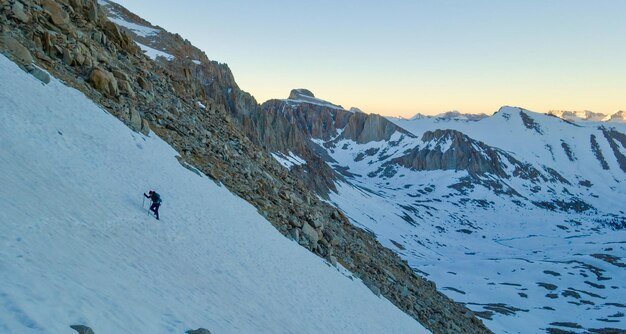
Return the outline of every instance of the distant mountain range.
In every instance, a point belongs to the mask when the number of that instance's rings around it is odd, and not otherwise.
[[[550,110],[547,114],[559,117],[565,120],[577,122],[578,121],[601,122],[626,122],[626,112],[621,110],[615,112],[611,114],[596,113],[591,111],[572,111]],[[419,113],[410,118],[392,117],[391,118],[397,118],[403,120],[414,120],[418,119],[431,118],[443,121],[453,120],[458,121],[477,121],[490,116],[484,113],[477,114],[465,113],[457,111],[450,111],[434,115],[426,115]]]
[[[619,122],[623,123],[626,122],[626,112],[621,110],[615,112],[611,114],[596,113],[591,111],[568,111],[552,110],[547,113],[556,116],[566,120],[573,121],[579,121],[602,122]]]

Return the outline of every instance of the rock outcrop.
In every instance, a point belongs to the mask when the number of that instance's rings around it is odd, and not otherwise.
[[[465,170],[471,175],[483,175],[488,173],[506,178],[510,177],[505,170],[506,165],[502,157],[507,157],[506,153],[502,152],[483,143],[470,138],[466,135],[456,130],[437,130],[425,132],[420,139],[425,145],[416,147],[403,157],[398,158],[392,161],[402,166],[416,170]]]
[[[69,327],[73,329],[80,334],[94,334],[94,332],[90,327],[83,325],[72,325]]]
[[[179,36],[161,31],[174,58],[170,63],[163,59],[154,61],[139,52],[137,46],[130,41],[130,32],[119,27],[115,29],[95,0],[23,0],[19,9],[30,19],[25,23],[22,16],[14,15],[15,0],[6,0],[0,3],[0,24],[3,36],[9,36],[26,48],[33,57],[33,65],[20,61],[19,52],[12,51],[3,43],[0,49],[16,61],[27,71],[34,65],[46,70],[69,85],[79,89],[109,112],[136,130],[147,132],[148,127],[176,149],[185,163],[198,169],[252,204],[282,233],[321,257],[338,262],[379,290],[382,295],[436,333],[489,333],[483,324],[467,308],[452,301],[437,291],[433,283],[415,274],[404,260],[378,243],[372,235],[351,225],[344,215],[322,200],[305,184],[276,162],[264,148],[270,133],[262,135],[255,130],[261,123],[255,119],[261,109],[251,96],[238,88],[227,66],[209,61],[205,55]],[[282,118],[260,118],[260,120],[281,122],[285,129],[294,126]],[[294,141],[301,135],[296,124],[291,130]],[[363,138],[388,133],[368,130]],[[348,116],[344,111],[342,124],[347,124]]]
[[[199,328],[195,330],[190,330],[186,331],[186,334],[210,334],[212,333],[208,330],[204,328]]]

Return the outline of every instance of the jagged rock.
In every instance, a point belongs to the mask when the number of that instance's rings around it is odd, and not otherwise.
[[[366,280],[363,280],[364,285],[370,289],[375,295],[380,297],[381,293],[380,289],[369,280],[365,279]]]
[[[186,331],[186,334],[210,334],[212,333],[208,330],[204,328],[200,328],[195,330],[190,330]]]
[[[89,20],[95,23],[99,23],[99,19],[98,6],[96,0],[92,0],[88,2],[88,16]]]
[[[112,73],[100,68],[94,68],[90,74],[89,81],[95,89],[106,95],[115,96],[119,95],[119,91],[117,81]]]
[[[12,12],[13,16],[19,20],[24,23],[28,23],[30,20],[30,15],[26,13],[24,7],[22,3],[18,1],[17,1],[13,4],[12,8]]]
[[[94,331],[89,327],[82,325],[72,325],[69,327],[73,329],[76,331],[80,334],[94,334]]]
[[[72,57],[75,61],[77,65],[81,66],[84,65],[87,58],[85,56],[78,47],[77,49],[75,49],[72,55]]]
[[[308,224],[303,224],[302,231],[302,232],[307,239],[313,244],[317,244],[320,238],[318,233],[315,229],[315,228]]]
[[[122,48],[132,54],[136,54],[138,51],[138,47],[132,40],[125,31],[119,29],[119,27],[114,23],[110,21],[106,21],[104,25],[105,32],[108,38],[119,44]]]
[[[303,224],[303,222],[301,220],[294,216],[293,216],[289,218],[289,224],[295,227],[302,228]]]
[[[142,124],[141,133],[145,134],[143,135],[148,135],[150,131],[150,126],[147,120],[146,119],[142,119]]]
[[[3,33],[0,37],[0,50],[3,50],[9,53],[11,57],[19,63],[23,65],[27,65],[32,63],[33,59],[28,49],[13,37]]]
[[[147,91],[152,91],[152,83],[141,76],[137,78],[137,81],[141,88]]]
[[[124,80],[119,80],[118,83],[118,87],[122,90],[120,91],[126,92],[129,97],[134,98],[136,95],[129,82]]]
[[[42,0],[41,3],[44,9],[50,16],[51,21],[57,26],[63,28],[67,28],[70,18],[67,12],[62,8],[60,4],[52,0]]]
[[[149,127],[147,126],[147,122],[146,122],[142,119],[140,114],[135,108],[131,106],[129,109],[128,114],[129,124],[132,129],[138,132],[140,132],[147,135],[149,131]]]
[[[74,62],[74,58],[70,50],[66,48],[63,52],[63,59],[64,63],[71,66]]]
[[[410,136],[407,132],[381,116],[373,114],[371,115],[359,113],[351,113],[352,117],[349,118],[349,121],[342,135],[343,138],[351,139],[361,144],[367,143],[372,141],[389,140],[391,136],[397,131]]]
[[[294,228],[290,230],[290,234],[291,238],[297,242],[300,242],[300,230],[296,228]]]
[[[118,69],[114,69],[113,68],[112,73],[117,79],[126,81],[130,81],[130,80],[127,74],[124,72]]]
[[[315,98],[314,94],[310,91],[311,90],[301,88],[299,89],[295,89],[291,90],[291,91],[288,98],[294,100],[296,100],[302,97],[310,97]]]
[[[490,173],[504,178],[508,178],[503,161],[505,154],[481,142],[470,138],[466,135],[456,130],[437,130],[433,131],[428,131],[423,134],[421,139],[425,146],[419,146],[413,149],[404,156],[392,161],[405,167],[417,170],[466,170],[472,175],[476,175]]]

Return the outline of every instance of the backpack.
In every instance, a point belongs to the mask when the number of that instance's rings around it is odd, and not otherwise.
[[[157,204],[161,204],[162,202],[161,196],[157,193],[155,191],[156,199],[155,203]]]

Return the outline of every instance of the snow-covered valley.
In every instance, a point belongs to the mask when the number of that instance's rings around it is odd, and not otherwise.
[[[54,79],[46,86],[4,57],[0,56],[0,252],[0,333],[70,333],[72,324],[87,324],[98,333],[181,333],[192,328],[205,327],[216,333],[427,333],[422,326],[383,298],[378,297],[348,272],[332,266],[283,236],[250,205],[200,173],[195,173],[181,166],[176,158],[177,152],[153,134],[146,136],[134,132],[75,90]],[[153,188],[162,194],[161,222],[147,214],[141,193]]]
[[[359,144],[338,134],[331,140],[312,139],[333,159],[328,163],[345,177],[345,181],[339,181],[338,192],[330,195],[332,201],[348,215],[353,223],[375,233],[382,243],[407,259],[414,269],[436,282],[440,290],[476,311],[496,333],[524,333],[562,330],[577,333],[609,328],[619,331],[625,329],[624,315],[626,308],[626,233],[624,229],[626,192],[623,186],[626,176],[620,163],[619,153],[626,150],[610,133],[624,132],[623,124],[587,123],[580,125],[517,108],[505,107],[493,116],[477,120],[424,118],[408,120],[390,119],[415,137],[397,132],[387,140]],[[453,163],[448,167],[424,165],[401,166],[411,152],[418,154],[417,162],[435,161],[434,156]],[[472,158],[485,159],[472,165]],[[534,171],[529,177],[520,172]]]

